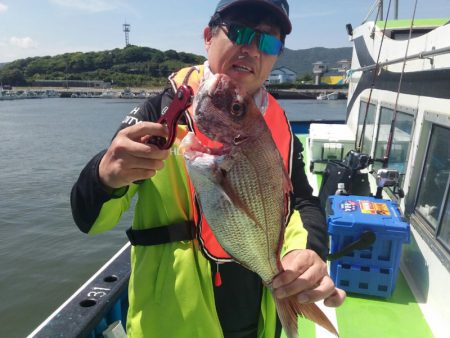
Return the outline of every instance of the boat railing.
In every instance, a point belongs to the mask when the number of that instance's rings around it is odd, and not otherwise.
[[[126,323],[126,315],[128,307],[128,284],[130,273],[130,244],[128,243],[120,250],[75,293],[27,337],[30,338],[38,338],[62,336],[67,338],[74,337],[86,337],[93,338],[100,335],[111,324],[120,320],[122,323]]]
[[[378,64],[374,64],[356,69],[352,69],[348,71],[350,74],[354,72],[358,72],[360,71],[364,72],[372,70],[378,67],[381,68],[390,65],[400,63],[417,59],[423,59],[437,55],[450,53],[450,47],[443,47],[445,48],[434,49],[430,51],[423,51],[406,57],[402,57],[391,60],[385,61]]]

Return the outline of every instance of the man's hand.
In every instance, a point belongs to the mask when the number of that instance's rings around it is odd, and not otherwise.
[[[167,159],[170,150],[160,150],[157,146],[144,143],[152,136],[157,136],[168,137],[168,132],[167,127],[158,123],[146,122],[142,122],[126,128],[119,131],[99,164],[99,174],[100,180],[105,187],[113,189],[124,187],[135,181],[149,178],[155,175],[157,170],[163,169],[164,165],[163,160]]]
[[[285,298],[295,295],[300,303],[311,303],[324,299],[324,305],[332,307],[336,307],[341,305],[345,299],[346,295],[345,290],[337,289],[327,272],[327,266],[313,250],[294,250],[285,255],[282,260],[284,271],[274,278],[272,285],[274,289],[274,293],[277,298]]]

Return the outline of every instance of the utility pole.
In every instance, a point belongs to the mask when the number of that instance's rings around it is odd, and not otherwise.
[[[123,30],[125,34],[125,47],[129,46],[130,45],[129,40],[130,24],[127,24],[126,21],[123,25]]]

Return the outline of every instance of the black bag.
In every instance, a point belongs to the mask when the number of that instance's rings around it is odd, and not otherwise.
[[[338,183],[344,183],[347,191],[348,192],[349,183],[351,179],[352,175],[352,170],[348,167],[344,165],[341,161],[336,161],[330,160],[327,164],[325,169],[322,175],[322,181],[321,186],[319,192],[319,197],[321,204],[322,208],[325,208],[327,200],[330,195],[334,195],[337,189]]]
[[[348,194],[364,196],[368,196],[371,192],[367,173],[360,173],[360,171],[347,166],[345,162],[329,160],[322,177],[322,183],[319,192],[319,197],[322,207],[325,208],[327,200],[330,195],[334,195],[337,189],[338,183],[343,183]]]

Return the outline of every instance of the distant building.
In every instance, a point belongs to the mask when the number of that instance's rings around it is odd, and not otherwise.
[[[338,85],[343,84],[345,74],[338,72],[336,68],[331,68],[321,76],[320,80],[320,84],[331,85]]]
[[[351,60],[344,59],[337,62],[338,68],[338,72],[345,74],[351,67]]]
[[[321,78],[328,69],[328,67],[324,62],[320,61],[313,63],[314,85],[319,85],[321,82]]]
[[[281,67],[279,68],[273,69],[268,78],[268,84],[273,84],[292,83],[296,81],[297,75],[296,73],[287,67]]]
[[[351,64],[351,60],[341,60],[337,62],[336,67],[328,67],[328,65],[320,61],[313,63],[313,72],[315,76],[315,81],[313,82],[317,85],[321,84],[336,85],[344,84],[346,73],[350,68]]]

